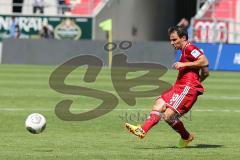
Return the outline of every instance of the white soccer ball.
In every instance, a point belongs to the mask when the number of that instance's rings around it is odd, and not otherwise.
[[[41,133],[46,127],[46,118],[41,114],[37,113],[33,113],[31,114],[27,117],[27,118],[25,122],[25,126],[26,128],[30,133],[37,134]]]

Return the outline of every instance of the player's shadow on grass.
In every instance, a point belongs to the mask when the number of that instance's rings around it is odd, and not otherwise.
[[[223,147],[223,145],[209,144],[197,144],[193,146],[189,146],[186,148],[219,148]],[[169,148],[176,149],[174,148],[178,149],[177,148],[176,146],[154,146],[152,147],[135,147],[135,149],[145,149],[143,150],[152,149],[160,149],[167,148],[165,149]]]
[[[41,152],[53,152],[55,150],[51,149],[35,149],[32,151]]]
[[[188,146],[188,148],[219,148],[223,147],[223,145],[209,144],[197,144],[193,146]]]

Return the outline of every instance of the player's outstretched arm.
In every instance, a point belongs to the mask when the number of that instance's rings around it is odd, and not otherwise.
[[[209,75],[209,73],[208,66],[201,68],[200,73],[200,81],[203,82]]]

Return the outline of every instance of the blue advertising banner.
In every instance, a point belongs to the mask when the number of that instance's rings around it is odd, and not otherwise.
[[[199,47],[204,53],[208,59],[209,61],[209,69],[212,70],[217,70],[236,71],[240,71],[240,44],[225,44],[219,43],[215,44],[205,43],[195,43],[195,45]],[[179,51],[177,51],[176,56],[176,60],[179,60],[181,52]]]

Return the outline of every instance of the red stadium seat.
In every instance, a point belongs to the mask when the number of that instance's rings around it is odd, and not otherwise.
[[[76,0],[75,4],[74,1],[70,0],[65,0],[66,5],[71,6],[71,11],[69,12],[73,15],[91,15],[97,7],[101,2],[101,0],[82,0],[78,1],[80,2],[79,4],[77,0]]]

